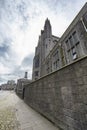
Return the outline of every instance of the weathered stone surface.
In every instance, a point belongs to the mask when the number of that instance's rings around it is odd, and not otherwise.
[[[2,110],[0,110],[0,130],[19,130],[19,124],[16,118],[15,114],[15,110],[13,108],[9,107],[7,108],[6,108]]]
[[[57,71],[34,82],[33,82],[25,87],[25,102],[32,107],[37,111],[38,111],[49,119],[62,129],[67,130],[87,130],[87,71],[85,71],[85,68],[87,68],[87,57],[84,57],[76,62]]]
[[[59,130],[59,128],[58,128],[52,123],[45,118],[37,112],[32,109],[32,108],[27,106],[24,102],[24,101],[19,98],[14,92],[6,91],[1,92],[0,90],[0,130]]]

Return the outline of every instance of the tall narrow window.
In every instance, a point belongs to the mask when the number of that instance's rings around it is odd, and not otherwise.
[[[73,46],[73,40],[71,35],[69,38],[70,46],[71,49]]]
[[[38,55],[36,56],[35,57],[35,68],[39,67],[39,55]]]
[[[46,50],[47,48],[47,43],[46,45]]]
[[[38,71],[35,71],[35,76],[38,76]]]
[[[74,61],[77,57],[77,54],[75,48],[75,46],[72,50],[73,59]]]
[[[69,41],[67,40],[66,42],[67,52],[70,48]]]
[[[78,43],[79,42],[76,31],[74,31],[72,35],[74,40],[74,45]]]

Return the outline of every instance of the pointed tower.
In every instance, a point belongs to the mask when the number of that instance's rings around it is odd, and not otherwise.
[[[25,74],[24,78],[26,78],[27,80],[28,76],[28,72],[25,72]]]
[[[50,38],[52,35],[52,31],[51,27],[50,20],[47,18],[45,22],[44,29],[45,34],[45,38]]]
[[[52,43],[52,31],[51,27],[50,20],[47,18],[45,22],[44,29],[44,49],[45,59],[49,53],[51,49]]]

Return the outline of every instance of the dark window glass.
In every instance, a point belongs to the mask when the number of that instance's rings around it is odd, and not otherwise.
[[[35,56],[35,68],[39,67],[39,55],[37,56]]]
[[[70,49],[69,41],[68,40],[64,43],[66,43],[67,51]]]
[[[35,71],[35,76],[38,76],[38,71]]]
[[[75,46],[72,50],[73,58],[73,60],[77,58],[77,54],[75,48]]]
[[[47,49],[47,45],[46,43],[46,47]]]
[[[71,35],[69,38],[70,46],[71,49],[74,45],[73,42],[73,39]]]
[[[76,31],[71,35],[73,35],[74,43],[74,45],[78,43],[78,41],[79,41],[77,36]]]

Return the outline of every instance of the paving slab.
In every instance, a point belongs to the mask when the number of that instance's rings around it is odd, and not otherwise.
[[[25,105],[24,101],[19,98],[15,93],[16,92],[14,92],[6,91],[2,92],[2,95],[0,91],[0,111],[5,110],[5,112],[8,107],[9,109],[12,113],[10,119],[11,120],[15,121],[13,122],[13,126],[10,126],[9,129],[5,129],[8,130],[60,130],[44,117],[30,107],[26,104]],[[4,126],[5,124],[5,126],[8,124],[3,123]],[[1,129],[0,130],[4,130],[3,128]],[[14,125],[14,123],[16,124],[18,125]],[[7,121],[8,123],[8,118]],[[2,108],[1,106],[2,104]],[[4,122],[6,122],[5,120]]]

